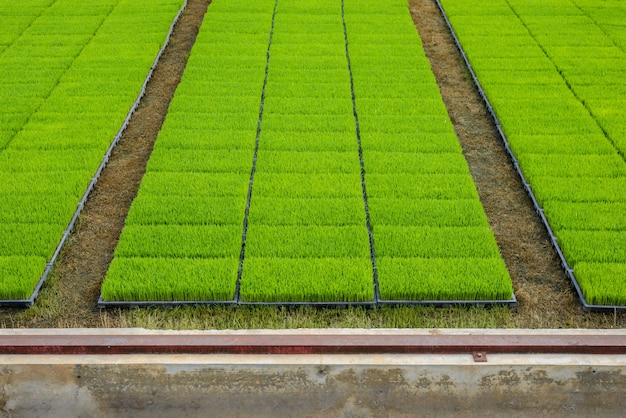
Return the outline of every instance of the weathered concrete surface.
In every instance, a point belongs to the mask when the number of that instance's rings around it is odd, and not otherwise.
[[[448,355],[220,355],[0,355],[0,416],[23,417],[261,417],[472,417],[516,417],[569,416],[624,417],[626,409],[626,355],[533,355],[489,354],[487,363],[475,363],[471,355],[460,354]],[[302,330],[292,332],[359,332],[330,330]],[[490,332],[473,330],[438,331],[443,333]],[[148,332],[141,330],[125,330],[124,332]],[[425,333],[435,330],[405,331]]]

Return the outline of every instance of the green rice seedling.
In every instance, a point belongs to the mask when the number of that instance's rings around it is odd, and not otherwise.
[[[313,22],[309,17],[289,16],[289,25],[285,25],[284,17],[280,28],[280,32],[286,35],[293,34],[300,35],[298,34],[315,33],[321,35],[333,35],[337,36],[338,25],[342,23],[336,19],[332,19],[332,21],[326,22],[321,22],[317,19]]]
[[[305,56],[288,58],[283,56],[271,56],[271,63],[272,69],[281,68],[287,70],[287,69],[300,72],[304,70],[314,71],[325,70],[332,70],[337,71],[344,70],[347,74],[348,70],[345,55],[331,55],[327,56],[321,56],[307,57]],[[290,36],[298,36],[293,34]],[[343,41],[343,34],[342,36],[342,43]]]
[[[377,116],[394,115],[400,115],[400,114],[417,116],[422,115],[440,115],[447,111],[442,100],[435,98],[419,100],[391,98],[386,100],[382,100],[363,98],[356,98],[356,102],[359,115]]]
[[[455,258],[490,258],[499,256],[499,251],[492,232],[487,226],[475,227],[439,227],[382,225],[374,224],[374,235],[377,254],[381,257]]]
[[[359,117],[359,124],[364,132],[401,133],[405,134],[408,133],[425,132],[440,133],[452,132],[453,128],[449,118],[445,115],[441,114],[436,116],[412,116],[408,115],[396,116],[371,116],[366,114]]]
[[[233,300],[238,267],[238,258],[198,259],[174,258],[131,258],[115,257],[112,262],[102,286],[102,298],[106,301],[224,301]]]
[[[313,31],[309,32],[305,31],[292,32],[287,30],[281,25],[280,30],[275,31],[272,40],[272,46],[279,50],[284,45],[302,45],[302,48],[307,48],[307,45],[313,43],[321,43],[331,45],[340,45],[344,43],[344,36],[342,30],[335,30],[327,32],[318,33],[317,31]],[[320,57],[314,57],[308,65],[312,65],[318,68],[328,68],[319,66],[318,62],[324,61],[331,66],[346,67],[345,56],[342,63],[339,55],[336,56]],[[279,61],[274,61],[274,57],[272,57],[272,66],[283,67],[292,64],[279,57]],[[338,21],[336,27],[342,24]]]
[[[386,79],[390,79],[389,74],[392,73],[401,75],[401,82],[412,81],[418,84],[423,80],[415,73],[415,69],[430,69],[415,51],[410,51],[408,56],[398,55],[369,55],[365,54],[361,55],[351,52],[350,55],[350,62],[353,74],[359,78],[366,77],[376,82],[376,73],[380,74],[381,72],[386,73]],[[370,51],[370,45],[365,45],[361,48],[365,51]]]
[[[31,256],[50,257],[54,251],[64,229],[63,225],[45,224],[40,224],[0,223],[0,236],[2,236],[0,243],[0,257],[11,256]]]
[[[126,221],[127,225],[139,224],[144,225],[224,225],[233,224],[240,225],[243,221],[245,206],[245,195],[234,197],[190,196],[165,196],[151,195],[146,197],[141,196],[134,201]]]
[[[18,113],[4,113],[0,115],[0,126],[3,131],[11,132],[12,136],[20,130],[20,129],[28,119],[30,113],[26,112],[22,112]]]
[[[246,257],[241,282],[241,297],[243,302],[370,302],[374,300],[374,295],[371,263],[367,258],[310,258],[303,259]]]
[[[349,114],[334,115],[330,114],[322,115],[309,114],[305,115],[295,115],[280,113],[264,113],[263,120],[263,127],[272,130],[277,130],[301,132],[320,132],[343,133],[351,133],[355,132],[355,126],[353,116]]]
[[[414,153],[396,152],[368,151],[364,149],[363,153],[365,162],[365,168],[368,173],[385,174],[397,173],[428,174],[467,174],[469,171],[467,167],[467,163],[461,153]]]
[[[577,135],[575,136],[594,134],[598,132],[598,127],[590,117],[565,117],[554,119],[549,116],[541,117],[530,117],[526,119],[515,119],[509,116],[506,121],[506,123],[503,127],[506,134],[540,135]]]
[[[357,148],[356,134],[348,133],[314,132],[291,132],[278,129],[262,129],[262,140],[259,145],[259,150],[264,152],[264,150],[288,151],[351,152],[356,152]]]
[[[168,124],[167,129],[162,129],[155,144],[155,149],[171,150],[174,149],[203,151],[204,150],[244,150],[253,148],[256,136],[255,132],[243,130],[205,130],[180,128],[180,126],[171,126],[174,124]]]
[[[575,270],[578,262],[620,263],[626,258],[626,230],[611,231],[603,230],[597,231],[587,230],[583,231],[571,230],[563,230],[555,232],[564,254]],[[614,216],[621,216],[617,214]]]
[[[349,34],[349,41],[350,45],[406,45],[415,43],[416,39],[414,33],[404,33],[400,34],[388,33],[355,33],[351,30]],[[421,51],[419,55],[422,55]]]
[[[501,258],[408,258],[379,257],[378,261],[379,269],[379,286],[382,300],[437,301],[512,300],[513,291],[507,270]]]
[[[186,68],[189,72],[191,79],[195,79],[194,72],[225,71],[230,72],[239,69],[245,69],[258,74],[258,77],[263,77],[264,61],[259,56],[239,57],[227,54],[221,55],[206,54],[205,56],[193,55],[194,59],[190,59],[187,64]]]
[[[326,100],[321,100],[318,98],[298,98],[268,97],[265,99],[264,110],[268,115],[273,114],[306,115],[320,115],[325,116],[337,114],[349,115],[352,111],[352,102],[349,95],[341,99],[335,98],[330,98]],[[265,143],[265,130],[263,133]]]
[[[93,162],[97,160],[103,154],[103,150],[96,149],[74,150],[70,152],[62,150],[23,150],[5,149],[0,156],[0,171],[15,172],[39,172],[80,171],[87,170],[93,167]]]
[[[229,69],[223,68],[219,71],[202,72],[201,80],[205,81],[221,83],[232,82],[241,83],[251,82],[262,79],[262,74],[258,69],[248,68],[239,68]],[[199,77],[194,73],[188,76],[189,81],[194,81],[194,77]]]
[[[626,230],[626,217],[620,215],[626,213],[626,202],[569,202],[549,201],[544,203],[544,210],[552,226],[558,230],[582,230],[615,231]]]
[[[550,46],[548,49],[548,55],[559,63],[561,59],[566,59],[570,57],[586,57],[587,59],[601,62],[605,60],[620,59],[625,54],[619,47],[612,45],[603,46],[596,43],[595,45],[583,46]],[[600,39],[607,41],[606,37],[603,33]],[[588,31],[584,30],[583,34],[586,35]]]
[[[356,171],[349,173],[312,173],[308,174],[296,173],[291,173],[287,176],[282,173],[273,173],[260,171],[255,174],[254,191],[254,196],[273,197],[296,198],[351,198],[362,197],[362,190],[360,173]]]
[[[100,96],[96,97],[86,96],[78,97],[80,96],[73,97],[69,101],[67,96],[62,97],[53,94],[38,110],[42,112],[63,112],[75,114],[87,113],[91,116],[105,114],[110,117],[121,115],[122,121],[124,116],[130,109],[128,101],[116,96]]]
[[[89,171],[71,171],[49,172],[45,171],[43,172],[0,172],[0,199],[10,199],[16,195],[23,195],[42,196],[47,194],[54,195],[72,196],[76,198],[80,197],[87,185],[90,173]]]
[[[369,198],[371,220],[377,229],[379,225],[393,225],[446,227],[451,226],[465,227],[474,226],[489,226],[481,204],[478,199],[464,200],[458,200],[396,199],[389,197],[385,198]]]
[[[475,17],[479,19],[488,16],[511,16],[513,13],[510,7],[506,2],[499,0],[491,0],[472,5],[474,7],[467,7],[467,5],[459,4],[459,2],[452,1],[443,3],[445,9],[448,15],[462,17]]]
[[[254,197],[249,218],[250,224],[271,225],[308,225],[331,226],[365,225],[364,203],[362,197],[348,198],[304,198]]]
[[[26,98],[5,96],[0,99],[0,105],[7,110],[7,114],[2,114],[3,129],[19,129],[28,118],[28,116],[38,108],[43,101],[43,99],[37,98]]]
[[[16,195],[9,198],[0,200],[0,223],[34,223],[61,224],[68,223],[68,219],[76,208],[77,202],[62,195],[48,196],[44,199],[39,195]]]
[[[620,263],[593,263],[579,262],[576,266],[575,271],[576,277],[581,285],[586,302],[593,305],[615,305],[622,306],[626,304],[626,264]]]
[[[268,83],[290,83],[297,82],[301,80],[306,80],[307,82],[334,83],[349,83],[349,79],[350,75],[347,68],[315,69],[298,69],[288,68],[272,67],[268,76]]]
[[[449,16],[454,28],[463,43],[467,35],[494,36],[494,37],[501,36],[524,36],[529,34],[526,28],[513,13],[505,15],[497,16]],[[444,10],[447,6],[444,3]]]
[[[619,202],[626,201],[626,177],[618,177],[614,178],[602,177],[544,177],[538,176],[533,178],[532,184],[533,190],[540,204],[547,201],[552,200],[575,202],[585,202],[589,201],[594,202],[602,201],[613,202]]]
[[[59,151],[72,150],[82,150],[95,147],[100,149],[109,145],[111,141],[110,132],[96,127],[88,135],[79,127],[74,127],[74,129],[60,132],[54,129],[37,129],[38,126],[43,126],[43,124],[35,124],[29,123],[27,127],[15,135],[10,145],[11,150],[21,150],[33,152],[37,150]]]
[[[561,85],[563,82],[563,77],[552,69],[543,72],[535,70],[506,70],[502,71],[498,70],[484,70],[480,71],[480,75],[481,79],[488,83],[499,84],[503,84],[538,85]]]
[[[177,95],[189,97],[193,96],[206,97],[214,97],[218,99],[222,97],[251,96],[257,97],[259,106],[261,97],[262,85],[262,79],[257,79],[245,82],[224,82],[208,81],[204,80],[200,81],[195,79],[193,82],[186,82],[185,76],[183,75],[185,82],[181,82],[177,89],[177,94],[172,101],[174,102],[178,100]],[[258,114],[258,105],[257,112]]]
[[[285,173],[356,173],[360,171],[360,167],[358,158],[358,154],[350,152],[301,152],[279,151],[266,151],[259,154],[257,158],[257,171],[262,172]]]
[[[603,155],[614,154],[615,150],[601,133],[590,135],[583,135],[573,137],[569,135],[512,135],[508,136],[512,150],[518,156],[525,154],[544,154],[549,155],[570,154],[579,155],[592,154]]]
[[[324,29],[331,28],[330,32],[335,33],[342,28],[341,25],[341,18],[340,14],[321,16],[315,16],[314,20],[310,15],[304,14],[282,14],[277,12],[277,20],[278,18],[282,19],[276,22],[276,32],[281,31],[308,33],[315,33],[318,25],[321,27],[320,33],[325,33]]]
[[[520,164],[523,171],[532,180],[535,176],[548,177],[546,176],[561,177],[617,177],[626,176],[626,167],[623,160],[615,153],[603,155],[578,155],[564,154],[556,155],[534,154],[525,154]]]
[[[200,152],[190,149],[168,149],[159,147],[154,150],[153,155],[148,164],[148,170],[159,172],[165,171],[188,172],[225,173],[249,173],[252,165],[253,151],[249,150],[211,149]]]
[[[395,134],[378,132],[365,132],[361,131],[361,141],[364,149],[371,151],[411,153],[421,154],[440,153],[457,153],[461,151],[459,142],[454,132],[437,133],[420,131],[416,132]]]
[[[525,119],[537,117],[545,118],[552,117],[554,121],[559,118],[570,118],[577,117],[580,119],[586,119],[586,113],[588,113],[583,104],[572,95],[563,98],[556,102],[551,99],[536,99],[526,100],[528,99],[513,100],[501,103],[498,108],[502,115],[501,123],[510,119],[514,124],[515,120],[513,115],[517,115],[517,119]]]
[[[35,22],[25,31],[25,35],[29,36],[34,35],[44,35],[48,34],[55,35],[77,35],[82,34],[88,36],[94,33],[102,22],[104,16],[82,16],[73,18],[65,18],[61,19],[57,16],[41,17]],[[63,24],[59,24],[60,19]],[[86,40],[90,39],[87,36]]]
[[[239,173],[205,173],[183,172],[147,172],[144,176],[141,185],[141,195],[169,196],[188,196],[239,197],[243,196],[247,193],[249,180],[249,174]],[[0,185],[0,193],[3,191]]]
[[[479,48],[472,50],[472,55],[473,59],[479,59],[483,57],[492,58],[509,58],[507,57],[518,58],[539,59],[545,59],[545,54],[541,48],[537,45],[509,45],[505,48],[501,45],[495,45],[493,46],[488,43]]]
[[[222,44],[232,43],[235,47],[240,43],[267,44],[269,40],[269,32],[249,33],[243,33],[239,30],[227,31],[215,31],[205,34],[203,27],[202,30],[196,41],[196,48],[211,48],[207,46],[213,43]],[[191,54],[187,63],[197,63],[202,62],[212,66],[213,61],[205,54]],[[222,54],[216,54],[214,50],[210,55],[233,62],[232,67],[238,56],[232,54],[227,51],[221,50]],[[260,61],[262,67],[264,62],[265,57],[253,56],[240,56],[243,65],[246,66],[248,62]],[[208,19],[208,15],[204,17]]]
[[[303,59],[309,56],[317,57],[332,56],[345,56],[345,45],[341,43],[330,44],[314,43],[307,44],[282,44],[271,50],[272,57],[282,58],[295,57],[295,59]],[[280,68],[272,68],[272,72]]]
[[[3,300],[24,300],[29,298],[45,268],[46,259],[42,257],[32,256],[10,256],[8,257],[0,256],[0,294]]]
[[[370,254],[367,229],[364,222],[362,226],[334,226],[300,225],[294,226],[286,225],[274,226],[254,224],[249,225],[246,243],[246,256],[255,257],[304,258],[329,258],[358,257],[368,259]]]
[[[195,113],[176,113],[168,114],[166,123],[170,123],[177,126],[186,127],[192,126],[196,129],[203,130],[236,130],[255,131],[258,120],[258,112],[255,114],[250,108],[248,112],[240,113],[213,113],[209,114]]]
[[[346,78],[344,82],[338,83],[325,82],[313,83],[304,81],[300,82],[294,81],[290,82],[272,83],[268,83],[267,88],[267,97],[282,98],[313,98],[336,99],[345,99],[350,93],[350,85],[349,78]]]
[[[116,248],[115,255],[120,257],[197,258],[207,258],[236,257],[241,250],[241,225],[173,225],[128,225],[124,228],[119,244]]]
[[[168,113],[183,113],[187,114],[192,113],[241,113],[247,111],[258,112],[260,98],[256,96],[248,96],[226,97],[192,96],[178,95],[176,100],[171,103]]]
[[[472,199],[477,201],[478,197],[475,186],[471,177],[464,174],[432,174],[420,175],[401,173],[391,174],[367,174],[367,192],[370,199],[379,199],[383,201],[387,199],[443,200],[466,199]]]
[[[498,57],[482,57],[480,60],[480,65],[473,69],[478,75],[483,71],[495,71],[499,70],[503,71],[510,70],[529,71],[533,70],[542,71],[547,71],[554,70],[554,65],[547,57],[541,58],[535,58],[531,59],[526,57],[515,58],[509,57],[506,60]]]
[[[485,85],[483,87],[492,105],[496,106],[496,111],[501,104],[522,99],[530,101],[536,99],[558,101],[562,99],[570,101],[572,97],[572,93],[564,82],[562,86],[554,86],[547,90],[544,86],[520,85],[511,84]]]

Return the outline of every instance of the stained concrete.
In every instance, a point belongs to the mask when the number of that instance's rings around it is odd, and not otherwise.
[[[488,354],[486,363],[476,363],[470,354],[438,355],[429,354],[413,355],[179,355],[0,355],[0,416],[23,417],[277,417],[502,417],[552,417],[571,416],[624,417],[626,409],[626,355],[540,355]],[[502,334],[502,330],[299,330],[276,333],[410,333]],[[517,336],[563,332],[554,330],[528,331],[513,330]],[[145,330],[99,330],[103,333],[151,333]],[[55,330],[61,332],[96,334],[98,330]],[[32,330],[4,330],[0,335],[8,333],[51,332]],[[239,331],[229,333],[270,333],[274,331]],[[581,331],[581,335],[594,335],[592,331]],[[621,329],[611,334],[626,335]]]

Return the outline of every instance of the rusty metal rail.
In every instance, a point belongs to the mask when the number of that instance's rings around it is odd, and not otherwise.
[[[172,334],[138,335],[0,335],[0,354],[70,355],[85,354],[296,354],[472,354],[476,361],[483,361],[487,354],[517,353],[524,354],[626,354],[626,335],[510,335],[401,335],[397,334],[355,335],[311,335],[273,334],[234,335],[222,334],[198,335]]]

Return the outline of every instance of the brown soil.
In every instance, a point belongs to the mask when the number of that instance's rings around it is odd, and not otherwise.
[[[0,310],[0,327],[100,327],[137,326],[137,316],[145,323],[174,328],[184,326],[191,316],[190,327],[212,326],[221,316],[228,327],[246,326],[245,314],[232,309],[210,308],[186,311],[186,316],[175,310],[145,310],[138,314],[134,311],[117,310],[101,313],[97,307],[100,285],[110,262],[128,210],[142,179],[149,156],[175,90],[184,70],[188,56],[210,0],[190,0],[181,18],[147,88],[146,94],[90,197],[75,229],[40,294],[35,306],[25,311],[6,309]],[[558,328],[562,327],[605,328],[626,326],[626,316],[584,313],[572,287],[562,270],[545,231],[506,153],[440,13],[433,0],[409,0],[411,11],[459,138],[490,222],[512,277],[519,305],[502,323],[527,328]],[[356,326],[394,326],[393,318],[382,318],[386,311],[374,312],[366,319],[361,312],[350,310],[343,312],[266,310],[252,313],[250,317],[262,326],[272,327],[276,324],[299,327],[324,326],[346,326],[354,321]],[[436,311],[444,317],[443,326],[476,326],[471,318],[465,322],[466,312],[454,310]],[[408,315],[397,307],[397,316]],[[435,316],[422,310],[418,315]]]

